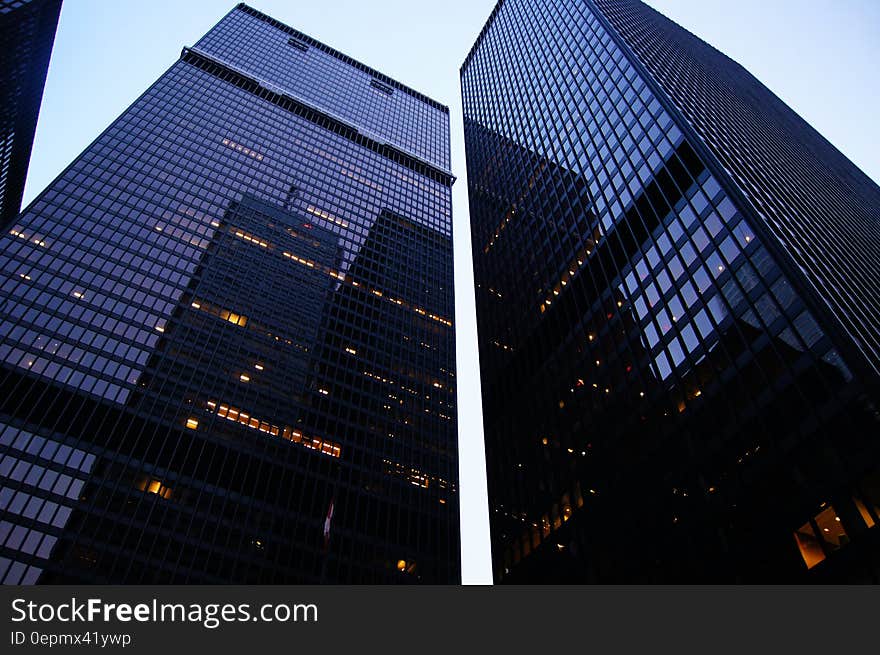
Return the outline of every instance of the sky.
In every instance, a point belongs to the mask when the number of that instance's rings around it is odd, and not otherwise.
[[[465,166],[458,69],[495,4],[494,0],[321,0],[249,0],[249,4],[450,107],[452,136],[452,169],[458,180],[453,188],[461,506],[462,510],[462,575],[464,584],[491,584],[487,504]],[[880,182],[880,131],[876,118],[880,97],[880,1],[868,0],[648,0],[651,5],[738,61],[769,87],[872,178]],[[44,95],[24,197],[25,206],[178,58],[182,47],[192,45],[235,5],[234,0],[64,0]]]

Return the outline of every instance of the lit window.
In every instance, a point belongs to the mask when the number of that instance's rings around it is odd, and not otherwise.
[[[150,478],[143,478],[137,483],[137,488],[143,492],[157,495],[167,500],[171,497],[172,493],[171,488],[163,484],[159,480]]]
[[[307,208],[308,212],[325,220],[347,229],[349,226],[348,222],[335,216],[324,210],[318,208],[310,204]]]
[[[240,230],[236,229],[231,233],[235,236],[247,242],[260,247],[264,248],[268,248],[269,244],[266,242],[258,238],[244,232]]]
[[[848,536],[833,506],[823,504],[823,508],[814,518],[814,522],[806,522],[794,535],[802,557],[808,569],[812,568],[825,559],[827,552],[837,550],[849,542]]]
[[[815,520],[820,532],[819,536],[835,550],[847,544],[849,540],[838,515],[832,506],[829,506],[815,517]]]
[[[861,505],[857,500],[857,506],[868,527],[872,527],[872,523],[865,517],[872,517],[872,521],[875,525],[880,517],[880,470],[875,470],[864,477],[859,484],[860,497]]]
[[[396,562],[396,567],[397,571],[406,573],[410,574],[414,574],[416,569],[416,562],[401,559]]]
[[[341,456],[341,446],[333,442],[324,440],[317,437],[304,437],[301,432],[295,431],[288,426],[280,427],[258,418],[236,408],[221,403],[218,408],[216,401],[211,400],[206,402],[206,410],[230,421],[238,423],[246,427],[274,436],[279,436],[284,439],[337,458]]]
[[[220,318],[236,325],[244,327],[247,323],[247,317],[222,309],[219,313]]]
[[[194,430],[198,428],[199,423],[197,419],[193,418],[188,418],[186,421],[186,427]]]
[[[551,526],[547,514],[544,514],[541,521],[541,525],[542,535],[545,537],[549,535],[551,531]]]
[[[250,381],[250,377],[249,376],[245,374],[241,374],[239,378],[241,382],[242,382],[246,383]]]
[[[858,510],[860,515],[865,523],[869,528],[873,527],[875,523],[874,519],[865,504],[861,500],[857,498],[853,498],[853,501],[856,506]]]
[[[807,522],[797,530],[794,534],[801,555],[808,569],[812,568],[825,559],[825,554],[822,548],[820,540],[816,536],[811,524]]]
[[[255,151],[233,141],[225,138],[222,140],[222,144],[238,152],[242,153],[259,161],[263,161],[263,155]]]

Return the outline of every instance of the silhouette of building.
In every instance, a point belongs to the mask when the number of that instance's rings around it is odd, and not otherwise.
[[[448,108],[241,3],[189,49],[27,208],[0,239],[0,458],[0,579],[7,583],[61,582],[130,583],[452,583],[460,581],[456,428]]]
[[[880,189],[741,67],[637,0],[536,1],[506,0],[497,4],[461,70],[480,352],[494,578],[501,582],[767,582],[880,580],[877,527],[880,500],[880,453],[877,442],[877,234]]]
[[[20,210],[33,141],[61,6],[61,0],[0,0],[0,51],[3,55],[0,71],[0,228],[16,218]]]

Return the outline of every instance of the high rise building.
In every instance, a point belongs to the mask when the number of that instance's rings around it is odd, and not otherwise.
[[[0,50],[3,54],[0,66],[0,227],[7,224],[17,216],[20,210],[28,166],[49,63],[61,8],[61,0],[0,0]]]
[[[0,477],[0,581],[8,582],[452,583],[460,581],[456,427],[448,109],[424,95],[241,3],[182,56],[35,199],[0,239]]]
[[[502,582],[721,582],[880,581],[880,443],[877,439],[880,305],[880,188],[741,66],[637,0],[504,0],[498,3],[461,68],[478,322],[494,578]]]

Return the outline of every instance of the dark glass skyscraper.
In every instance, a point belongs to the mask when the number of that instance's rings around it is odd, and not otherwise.
[[[498,3],[461,70],[480,349],[494,578],[504,582],[686,582],[879,581],[880,577],[880,442],[878,436],[878,372],[880,188],[743,68],[637,0],[508,0]]]
[[[0,51],[2,58],[0,65],[0,226],[5,225],[19,214],[34,136],[61,6],[61,0],[0,0]]]
[[[149,88],[32,203],[2,237],[0,331],[0,580],[7,582],[453,583],[460,580],[457,469],[448,108],[245,5],[238,5]]]

